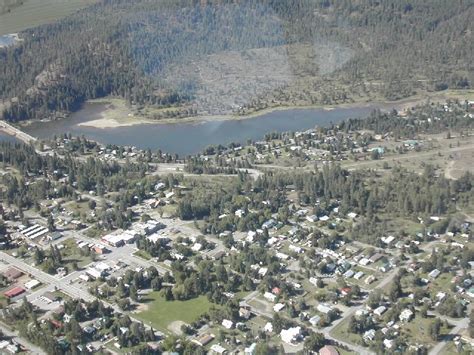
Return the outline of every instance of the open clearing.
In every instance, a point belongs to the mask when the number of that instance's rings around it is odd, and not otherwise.
[[[0,35],[2,35],[19,32],[23,30],[45,24],[51,23],[69,15],[87,6],[97,2],[97,0],[25,0],[23,5],[14,8],[11,12],[0,15]]]
[[[150,325],[163,331],[170,331],[169,327],[173,322],[180,321],[188,324],[197,320],[199,316],[208,311],[212,305],[204,295],[196,298],[184,301],[166,301],[164,297],[158,292],[153,292],[147,295],[148,306],[148,310],[135,314],[136,318],[140,319]]]

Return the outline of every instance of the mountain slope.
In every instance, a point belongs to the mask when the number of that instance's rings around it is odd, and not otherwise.
[[[22,33],[24,41],[15,47],[0,50],[0,61],[5,64],[0,69],[0,96],[8,103],[2,117],[11,121],[32,118],[59,117],[78,108],[84,100],[109,95],[121,96],[134,106],[179,107],[172,113],[179,116],[201,114],[245,113],[275,105],[333,104],[378,98],[397,99],[409,96],[418,91],[469,88],[474,78],[472,59],[474,52],[471,20],[474,15],[474,1],[455,0],[447,2],[435,0],[320,0],[298,0],[290,2],[278,0],[207,1],[185,0],[138,1],[106,0],[77,13],[55,24],[39,27]]]

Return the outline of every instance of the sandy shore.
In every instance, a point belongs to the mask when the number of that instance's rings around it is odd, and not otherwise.
[[[107,112],[108,108],[100,114],[101,118],[91,120],[78,123],[77,126],[101,129],[127,127],[145,124],[175,124],[192,123],[197,124],[211,121],[244,120],[259,117],[263,115],[278,111],[282,111],[304,109],[318,109],[326,111],[331,111],[337,108],[357,108],[371,106],[378,106],[375,102],[374,104],[366,103],[354,103],[352,104],[344,104],[332,106],[282,106],[274,107],[254,112],[244,115],[235,115],[231,114],[225,115],[210,115],[194,116],[179,118],[166,118],[158,120],[154,120],[143,117],[137,116],[120,115],[114,114],[110,118]]]
[[[127,109],[122,108],[120,104],[111,104],[107,105],[107,109],[100,114],[100,118],[79,123],[78,126],[102,129],[125,127],[144,124],[167,124],[200,123],[212,121],[237,120],[243,120],[258,117],[272,112],[299,109],[320,109],[330,111],[339,108],[344,108],[348,109],[352,108],[371,107],[386,110],[396,109],[399,111],[403,111],[417,105],[430,101],[443,100],[461,97],[473,97],[472,91],[468,90],[467,92],[461,93],[439,93],[419,95],[407,98],[397,101],[387,101],[359,102],[325,106],[324,105],[304,106],[278,106],[250,113],[246,115],[209,115],[154,120],[145,117],[135,116],[130,116],[131,112]],[[108,99],[91,100],[97,103],[104,102],[108,102]]]
[[[141,124],[147,124],[158,123],[156,122],[139,118],[131,118],[128,120],[118,120],[111,118],[102,118],[89,121],[78,123],[78,126],[88,127],[102,129],[112,128],[127,127],[136,125]]]

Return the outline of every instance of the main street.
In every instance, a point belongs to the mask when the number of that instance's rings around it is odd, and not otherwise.
[[[79,272],[74,272],[64,277],[59,277],[53,276],[41,270],[26,263],[20,259],[13,257],[2,251],[0,251],[0,259],[17,268],[29,274],[34,278],[46,286],[34,292],[27,296],[27,300],[31,301],[37,298],[41,294],[45,293],[46,291],[59,290],[59,289],[64,291],[68,294],[73,297],[81,298],[87,301],[91,301],[95,298],[89,294],[85,288],[78,287],[71,283],[71,281],[79,276]]]
[[[46,286],[26,296],[29,302],[33,302],[41,295],[48,291],[60,290],[74,298],[81,299],[90,302],[97,299],[89,293],[86,287],[80,287],[73,284],[72,281],[80,275],[80,271],[73,272],[64,277],[57,278],[42,271],[30,265],[19,259],[13,257],[0,250],[0,260],[4,261],[9,264],[14,266],[23,271],[30,274],[33,277],[46,285]],[[100,300],[104,305],[112,308],[115,312],[124,313],[119,307],[104,300]],[[129,314],[129,317],[134,321],[142,323],[142,321],[135,318]],[[144,324],[145,328],[149,328],[148,324]]]

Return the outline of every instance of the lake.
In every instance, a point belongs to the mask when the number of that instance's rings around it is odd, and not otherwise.
[[[316,108],[279,110],[263,114],[257,117],[240,120],[231,120],[209,121],[197,123],[151,124],[140,124],[132,126],[102,129],[83,126],[78,126],[79,123],[101,118],[100,114],[105,108],[105,104],[93,103],[88,103],[79,111],[64,120],[48,122],[37,122],[24,129],[30,134],[39,138],[48,138],[66,133],[70,133],[77,136],[83,135],[89,138],[105,144],[129,145],[144,149],[149,148],[153,150],[159,149],[163,151],[182,155],[195,154],[200,152],[209,145],[226,144],[233,142],[244,143],[248,140],[261,140],[265,134],[271,132],[302,131],[319,126],[323,126],[339,122],[346,119],[366,116],[373,110],[375,106],[351,108],[337,108],[330,110]]]
[[[21,142],[18,139],[1,131],[0,132],[0,141],[18,142]]]
[[[12,45],[17,41],[17,37],[16,34],[12,35],[6,35],[0,36],[0,47],[5,47],[11,45]]]

